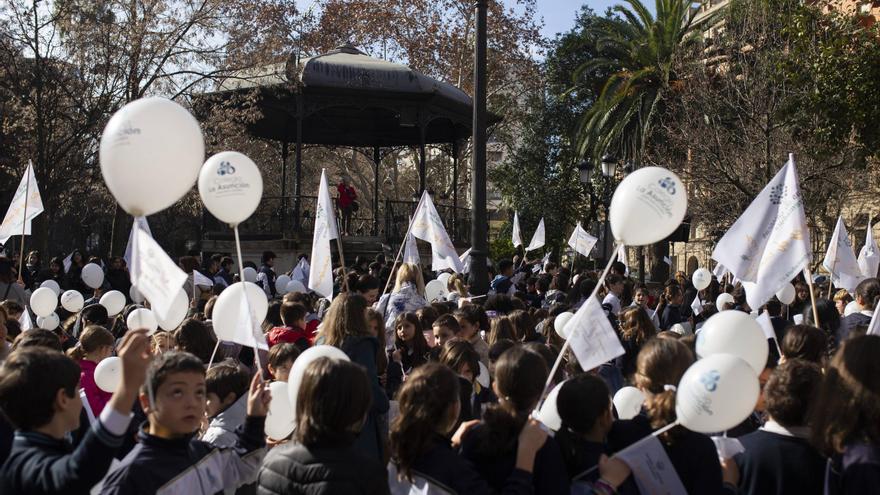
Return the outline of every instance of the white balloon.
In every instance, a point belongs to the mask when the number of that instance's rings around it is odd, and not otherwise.
[[[52,289],[56,294],[56,295],[60,295],[61,293],[61,289],[59,285],[56,281],[52,280],[45,280],[40,286],[40,287],[44,287]]]
[[[684,184],[676,174],[664,168],[658,167],[644,167],[630,174],[620,183],[614,193],[610,206],[609,220],[615,240],[629,246],[642,246],[663,240],[677,229],[684,218],[687,208],[687,196]]]
[[[453,276],[449,273],[445,272],[443,273],[442,273],[437,276],[437,280],[438,280],[444,284],[444,286],[448,286],[448,280]]]
[[[113,317],[122,312],[126,304],[126,299],[124,294],[116,290],[111,290],[104,294],[100,299],[99,303],[106,308],[109,317]]]
[[[786,283],[776,294],[777,299],[783,304],[789,305],[795,301],[796,292],[794,286],[790,283]]]
[[[553,431],[560,430],[562,421],[559,415],[557,405],[557,398],[560,390],[565,381],[563,381],[554,386],[547,396],[539,411],[535,414],[535,418]]]
[[[307,291],[306,287],[298,280],[291,280],[286,287],[286,293],[306,293]]]
[[[560,314],[555,318],[554,323],[554,328],[557,334],[564,339],[568,339],[568,335],[565,331],[565,326],[568,322],[575,314],[571,312],[565,312]]]
[[[479,373],[476,378],[476,380],[483,389],[489,389],[491,380],[490,379],[490,373],[488,369],[482,361],[478,362],[479,368]]]
[[[84,299],[81,293],[75,290],[68,290],[61,294],[60,300],[62,307],[69,312],[75,313],[81,310],[84,305]]]
[[[717,313],[707,320],[702,327],[696,341],[696,352],[699,358],[703,358],[716,354],[731,354],[744,360],[751,366],[758,376],[766,366],[769,349],[767,338],[764,334],[759,323],[748,314],[740,311],[729,310]]]
[[[89,263],[84,266],[81,273],[81,278],[87,286],[93,289],[100,288],[104,280],[104,271],[100,266],[94,263]]]
[[[697,361],[686,371],[677,387],[676,400],[676,410],[677,420],[688,429],[702,433],[720,432],[730,429],[739,424],[753,412],[760,392],[758,377],[750,365],[739,358],[729,354],[716,354]]]
[[[276,291],[279,295],[283,295],[288,291],[287,287],[291,281],[290,277],[286,275],[279,275],[276,279],[275,283]]]
[[[712,273],[708,269],[704,268],[699,268],[695,270],[692,276],[692,281],[695,288],[699,291],[706,289],[710,284],[712,280]]]
[[[628,386],[620,389],[613,397],[613,402],[619,419],[624,420],[628,420],[633,418],[639,414],[645,399],[645,395],[642,391],[634,387]]]
[[[95,382],[98,387],[105,392],[112,393],[116,392],[122,380],[122,363],[119,357],[113,356],[104,359],[95,367],[94,378]]]
[[[196,181],[204,158],[204,140],[198,123],[188,111],[178,104],[165,98],[152,97],[137,100],[126,105],[114,114],[104,129],[100,143],[100,167],[108,188],[125,211],[134,216],[147,216],[169,207],[186,194]]]
[[[256,283],[257,279],[257,272],[254,268],[250,267],[245,267],[243,270],[244,277],[246,282]]]
[[[305,371],[308,365],[319,358],[324,357],[341,360],[350,361],[348,355],[340,349],[329,345],[316,345],[307,349],[299,355],[294,362],[289,375],[288,386],[288,396],[295,420],[296,405],[298,390],[300,385]]]
[[[715,303],[716,307],[719,311],[723,311],[726,304],[735,304],[735,301],[732,295],[727,293],[722,293],[717,296]]]
[[[154,314],[150,309],[143,308],[139,308],[130,312],[127,318],[126,323],[129,330],[146,329],[148,330],[148,335],[152,335],[158,328],[158,323]]]
[[[57,328],[60,324],[60,319],[57,314],[53,312],[49,315],[45,317],[39,315],[36,319],[37,325],[40,328],[48,330],[53,330]]]
[[[42,287],[37,289],[31,294],[30,301],[30,307],[37,316],[46,317],[53,314],[58,304],[58,295],[50,288]]]
[[[244,296],[244,290],[247,290],[248,301],[257,318],[257,324],[261,324],[268,311],[268,302],[265,292],[258,285],[248,282],[243,283],[239,282],[233,284],[222,291],[214,306],[212,317],[213,326],[215,333],[220,340],[230,341],[234,340],[238,329],[239,314],[241,307],[241,300]]]
[[[269,384],[271,396],[271,400],[265,422],[265,432],[268,437],[275,440],[280,440],[285,438],[291,434],[295,427],[294,418],[294,414],[289,397],[287,382],[276,381]]]
[[[198,185],[199,193],[206,208],[218,219],[230,225],[237,225],[249,218],[259,205],[263,190],[263,181],[257,165],[248,157],[241,153],[233,151],[226,151],[211,156],[202,166],[198,179]]]
[[[437,301],[442,299],[448,293],[446,287],[444,283],[438,280],[432,280],[426,284],[425,289],[426,299],[429,303]]]
[[[164,317],[154,311],[155,316],[160,328],[169,331],[176,329],[185,319],[189,309],[189,298],[185,291],[181,288],[172,303],[167,313]]]
[[[140,293],[134,285],[132,285],[129,291],[129,295],[132,301],[137,304],[141,304],[145,301],[145,297]]]
[[[845,306],[844,313],[844,317],[848,316],[851,314],[862,311],[861,307],[856,300],[850,302]]]

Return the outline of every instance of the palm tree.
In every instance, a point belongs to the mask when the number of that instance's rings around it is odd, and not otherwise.
[[[637,164],[640,162],[657,108],[666,92],[675,81],[673,65],[679,55],[700,39],[698,30],[691,30],[697,12],[691,0],[655,0],[656,18],[640,0],[625,0],[628,6],[617,5],[612,9],[619,17],[601,19],[594,30],[599,56],[581,65],[575,73],[575,89],[582,84],[597,84],[589,79],[592,74],[611,74],[603,81],[597,81],[602,86],[597,100],[584,114],[580,123],[578,138],[578,150],[581,156],[596,163],[602,154],[609,152]]]

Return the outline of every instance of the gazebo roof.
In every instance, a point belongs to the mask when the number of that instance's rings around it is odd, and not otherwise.
[[[204,115],[211,105],[256,92],[256,98],[242,98],[235,106],[259,109],[259,116],[247,126],[255,136],[281,141],[296,142],[298,115],[301,109],[303,143],[312,144],[354,146],[383,146],[416,145],[422,142],[421,132],[425,143],[446,143],[470,137],[472,118],[472,99],[455,86],[426,76],[406,66],[371,57],[348,44],[322,55],[298,60],[294,56],[286,63],[274,64],[236,73],[220,83],[217,91],[200,95],[196,102],[197,112]],[[490,125],[499,122],[501,118],[490,114]]]

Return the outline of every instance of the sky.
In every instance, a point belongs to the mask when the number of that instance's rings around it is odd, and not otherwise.
[[[623,2],[616,0],[537,0],[537,14],[544,19],[544,26],[542,33],[546,38],[553,39],[557,33],[566,32],[574,26],[575,17],[581,6],[585,4],[592,8],[595,12],[600,13],[604,12],[608,7]],[[504,0],[510,5],[516,2],[513,0]]]

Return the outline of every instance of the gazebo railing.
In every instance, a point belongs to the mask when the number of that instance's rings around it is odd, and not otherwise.
[[[295,196],[264,196],[258,208],[250,218],[238,226],[242,238],[269,240],[309,236],[314,229],[314,213],[317,197],[304,195],[299,197],[299,211],[297,215]],[[379,215],[374,218],[372,208],[362,203],[358,211],[353,213],[348,236],[375,236],[390,244],[399,244],[405,235],[409,220],[417,205],[417,201],[399,201],[387,200],[379,203]],[[434,203],[436,208],[453,242],[457,244],[465,244],[469,243],[470,227],[470,209]],[[202,216],[202,239],[231,239],[232,233],[228,226],[203,209]],[[337,214],[337,222],[341,229],[341,218]]]

